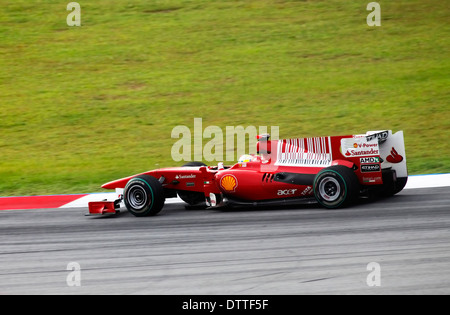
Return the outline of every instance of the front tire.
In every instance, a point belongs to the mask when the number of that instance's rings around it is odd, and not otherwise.
[[[324,169],[319,172],[315,178],[313,186],[316,199],[323,207],[330,209],[342,208],[350,205],[356,201],[359,193],[359,182],[357,177],[353,170],[345,166],[339,165],[335,165]]]
[[[165,200],[163,187],[157,179],[148,175],[139,175],[129,180],[124,190],[123,197],[124,195],[124,203],[129,212],[137,217],[152,216],[158,214],[163,208]]]

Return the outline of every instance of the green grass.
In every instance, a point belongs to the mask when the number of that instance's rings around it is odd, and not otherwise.
[[[82,27],[67,27],[66,3],[55,1],[0,0],[0,196],[10,195],[94,192],[104,182],[158,167],[178,165],[171,158],[171,148],[177,139],[171,139],[171,130],[178,125],[186,125],[193,131],[194,117],[203,118],[203,128],[209,125],[226,126],[280,126],[280,138],[349,134],[381,129],[404,130],[410,174],[450,172],[449,129],[450,46],[450,9],[445,0],[380,1],[382,27],[369,27],[366,23],[368,1],[306,0],[301,1],[263,0],[238,1],[234,0],[80,1]]]

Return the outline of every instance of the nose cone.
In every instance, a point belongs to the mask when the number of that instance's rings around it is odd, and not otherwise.
[[[135,176],[130,176],[132,177],[128,177],[120,179],[103,184],[101,187],[105,189],[109,189],[124,188],[130,179],[134,177]]]

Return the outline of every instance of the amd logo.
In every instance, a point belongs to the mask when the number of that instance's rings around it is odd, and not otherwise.
[[[380,163],[380,158],[378,157],[367,157],[363,158],[360,158],[360,163],[362,164],[379,163]]]

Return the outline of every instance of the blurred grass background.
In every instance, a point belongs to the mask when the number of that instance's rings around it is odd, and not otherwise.
[[[250,0],[246,1],[228,0],[118,0],[78,1],[81,6],[81,27],[69,27],[66,23],[68,1],[52,1],[0,0],[0,196],[95,192],[105,182],[158,167],[182,165],[171,160],[171,147],[178,139],[171,139],[171,130],[178,125],[186,125],[193,131],[194,117],[203,118],[203,126],[216,125],[225,130],[225,126],[280,126],[280,138],[352,134],[381,129],[404,130],[410,174],[450,172],[449,66],[450,10],[447,2],[435,0],[380,1],[382,27],[369,27],[366,23],[368,1],[318,0]]]

